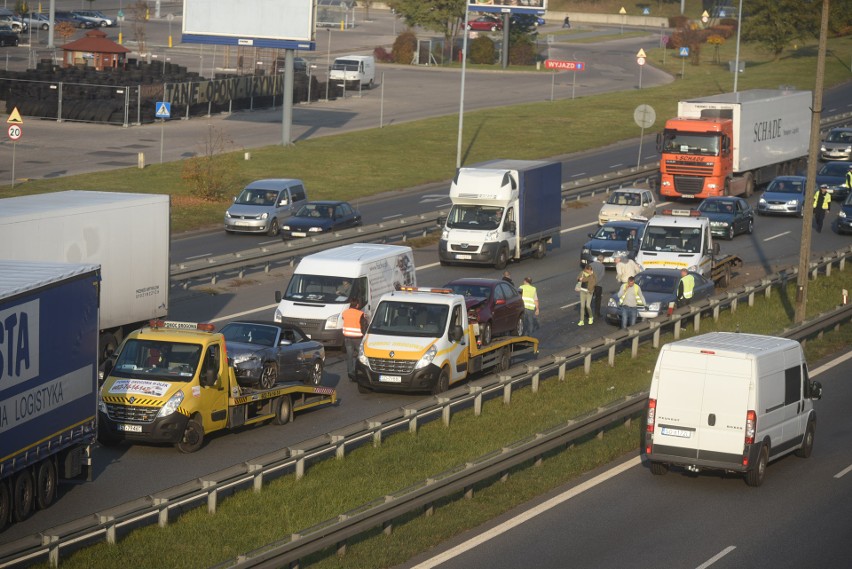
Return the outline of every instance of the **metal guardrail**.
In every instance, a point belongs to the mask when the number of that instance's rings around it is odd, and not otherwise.
[[[290,473],[303,477],[309,465],[324,458],[343,458],[348,450],[363,444],[380,445],[385,436],[402,431],[417,432],[420,423],[439,418],[448,426],[455,410],[472,408],[478,416],[485,400],[498,397],[509,403],[514,389],[528,385],[537,393],[542,378],[555,376],[563,381],[568,367],[582,365],[588,374],[593,358],[607,357],[610,365],[615,365],[615,353],[629,345],[634,358],[641,340],[650,341],[657,348],[663,328],[671,327],[675,338],[679,338],[682,320],[692,320],[695,331],[699,331],[702,314],[711,314],[715,320],[723,307],[735,312],[743,301],[751,307],[757,294],[771,295],[772,288],[784,285],[796,276],[798,267],[790,267],[769,278],[722,293],[708,300],[681,308],[671,315],[640,323],[627,330],[619,330],[597,340],[571,348],[543,359],[524,363],[499,374],[474,380],[437,396],[429,397],[229,468],[44,531],[39,534],[0,546],[0,569],[46,559],[54,566],[58,565],[60,553],[96,540],[117,541],[120,532],[154,522],[166,527],[172,512],[182,513],[187,507],[206,503],[209,512],[215,513],[219,497],[241,488],[261,489],[265,478]],[[407,507],[435,500],[439,485],[418,493],[417,500],[391,500],[396,505],[377,508],[365,506],[362,514],[334,520],[296,534],[286,543],[277,545],[288,559],[298,559],[329,545],[313,535],[321,527],[323,532],[366,530],[391,520]],[[852,320],[852,305],[847,305],[784,332],[785,336],[802,341]],[[635,412],[632,400],[615,404],[627,415],[616,415],[610,406],[572,424],[576,428],[601,429]],[[489,477],[511,463],[490,459],[466,475],[448,478],[441,486],[444,490],[471,483],[473,476]],[[843,271],[852,254],[851,246],[810,264],[809,272],[813,278],[831,273],[833,266]],[[251,557],[242,555],[236,565],[252,566]],[[539,457],[542,450],[534,446],[523,451]],[[265,552],[258,562],[267,563]],[[347,527],[333,528],[339,522]],[[505,456],[509,462],[517,457]],[[563,436],[571,436],[568,428]],[[435,484],[427,480],[425,487]]]

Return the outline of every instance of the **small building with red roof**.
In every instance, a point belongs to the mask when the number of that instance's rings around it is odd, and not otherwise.
[[[123,68],[125,61],[126,55],[130,50],[106,37],[106,33],[97,28],[86,32],[85,37],[66,44],[62,48],[65,52],[63,56],[63,67],[71,67],[77,65],[84,65],[101,71],[107,68]]]

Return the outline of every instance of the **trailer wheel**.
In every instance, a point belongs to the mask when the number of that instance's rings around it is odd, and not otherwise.
[[[105,332],[99,337],[99,342],[101,354],[101,361],[104,361],[110,358],[116,351],[118,343],[115,335],[110,332]]]
[[[482,330],[480,336],[482,346],[485,346],[491,343],[492,337],[492,325],[490,321],[482,325]]]
[[[668,465],[663,463],[657,462],[650,462],[649,465],[650,470],[653,475],[664,475],[668,473],[669,469]]]
[[[815,422],[812,420],[808,422],[805,433],[802,446],[796,451],[796,455],[802,458],[809,458],[812,452],[815,432]]]
[[[321,384],[323,371],[323,360],[318,359],[313,362],[308,379],[307,383],[311,385],[317,386]]]
[[[743,194],[745,198],[750,197],[754,192],[755,183],[754,182],[754,178],[751,173],[746,175],[746,181],[744,190]]]
[[[182,440],[176,444],[176,448],[181,452],[187,454],[192,453],[198,450],[202,447],[204,440],[204,432],[202,424],[193,418],[188,421]]]
[[[495,367],[495,372],[499,372],[508,370],[511,365],[511,354],[510,347],[506,346],[500,350],[498,357],[497,363]]]
[[[36,468],[36,494],[35,496],[37,508],[41,510],[48,508],[54,502],[57,492],[57,486],[58,480],[56,468],[52,459],[46,459],[39,463]]]
[[[432,390],[432,395],[437,395],[446,391],[449,389],[449,382],[450,378],[449,369],[446,367],[442,368],[442,369],[438,379]]]
[[[278,366],[273,362],[267,362],[263,368],[260,380],[260,386],[265,389],[271,389],[278,381]]]
[[[765,473],[768,461],[768,450],[766,445],[762,445],[757,462],[757,463],[753,469],[748,471],[745,478],[747,485],[754,487],[759,487],[763,482],[765,477]]]
[[[11,513],[11,494],[9,490],[9,486],[7,482],[3,480],[0,480],[0,532],[9,525]]]
[[[20,522],[25,520],[32,514],[34,503],[34,483],[30,469],[25,469],[15,474],[13,482],[12,497],[13,503],[12,507],[13,521]]]
[[[508,251],[506,247],[501,247],[498,253],[494,266],[496,269],[501,270],[505,268],[508,263]]]
[[[541,259],[545,257],[547,250],[546,242],[543,240],[536,242],[533,252],[533,257],[536,259]]]
[[[272,422],[277,425],[281,425],[289,423],[292,419],[292,401],[289,395],[285,395],[276,399],[275,408],[275,416]]]

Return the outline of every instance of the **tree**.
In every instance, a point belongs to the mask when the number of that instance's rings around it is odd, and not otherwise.
[[[183,163],[181,177],[195,197],[205,201],[217,201],[223,199],[226,194],[236,183],[236,173],[238,169],[236,162],[235,153],[228,151],[234,142],[226,136],[223,131],[210,124],[206,135],[200,142],[200,150],[199,154],[188,159]]]
[[[776,60],[790,43],[818,33],[819,6],[815,5],[806,8],[800,0],[750,0],[748,7],[748,15],[743,17],[741,40],[757,43],[772,54]]]
[[[61,22],[56,24],[54,32],[63,39],[63,44],[67,43],[70,38],[75,34],[77,30],[76,26],[70,22]]]
[[[144,0],[139,0],[129,6],[133,19],[133,29],[137,45],[137,51],[140,55],[146,53],[146,35],[149,12],[148,3]]]
[[[442,34],[448,46],[452,46],[463,25],[466,7],[466,0],[388,0],[387,5],[394,10],[396,14],[402,16],[406,24],[410,27],[418,26]]]

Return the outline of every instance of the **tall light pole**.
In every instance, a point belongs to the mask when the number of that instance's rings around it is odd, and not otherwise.
[[[465,85],[467,52],[468,27],[469,19],[469,12],[465,6],[465,13],[463,29],[464,34],[462,52],[462,68],[461,79],[460,102],[458,130],[456,168],[461,168],[462,139]]]
[[[739,0],[738,16],[737,21],[737,28],[736,49],[734,69],[734,77],[733,92],[736,93],[737,89],[739,69],[740,41],[742,22],[742,0]]]

